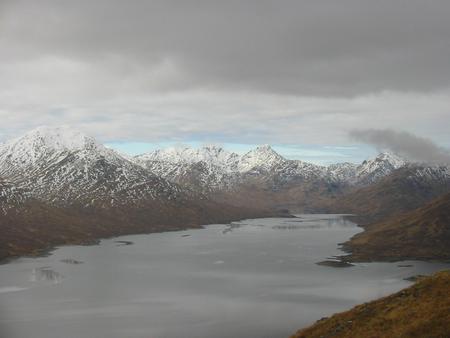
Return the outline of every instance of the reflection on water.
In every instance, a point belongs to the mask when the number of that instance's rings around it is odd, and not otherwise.
[[[222,232],[224,234],[226,234],[233,231],[234,230],[241,228],[243,226],[245,226],[246,225],[242,223],[233,223],[235,222],[228,224]]]
[[[252,223],[245,223],[241,221],[242,222],[233,222],[229,224],[225,225],[225,229],[222,232],[222,234],[226,234],[231,232],[235,230],[241,229],[246,227],[259,228],[265,227],[267,225],[250,222]]]
[[[30,281],[35,282],[44,281],[48,281],[57,284],[61,282],[63,278],[62,275],[57,272],[53,270],[50,267],[46,266],[45,267],[33,268],[30,279]]]
[[[318,229],[323,227],[319,225],[304,225],[300,226],[294,225],[274,225],[276,226],[271,227],[276,230],[292,230],[311,229]]]
[[[125,246],[135,244],[131,241],[118,240],[114,242],[118,244],[118,246]]]
[[[301,223],[305,221],[306,220],[304,220],[299,217],[294,218],[285,220],[285,223]]]
[[[0,287],[0,293],[4,293],[15,292],[20,291],[28,289],[26,288],[15,286],[9,286],[7,287]]]
[[[320,228],[344,227],[354,228],[355,224],[351,221],[344,215],[337,217],[330,218],[332,217],[316,218],[312,219],[310,218],[296,217],[298,218],[288,220],[282,223],[303,223],[297,227],[298,229],[305,228],[315,229]],[[282,229],[281,227],[278,229]]]
[[[67,259],[61,259],[60,261],[67,264],[72,264],[74,265],[81,264],[84,262],[73,259],[69,258]]]

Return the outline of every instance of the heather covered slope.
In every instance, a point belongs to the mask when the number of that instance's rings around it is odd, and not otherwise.
[[[444,271],[422,279],[410,287],[387,297],[357,306],[350,310],[319,321],[310,327],[301,330],[291,337],[293,338],[352,338],[356,337],[373,338],[415,338],[442,338],[450,336],[450,272]]]
[[[358,234],[345,244],[345,248],[351,251],[350,259],[359,261],[370,260],[400,260],[404,259],[437,260],[450,260],[450,193],[448,193],[415,210],[396,217],[390,218],[385,221],[371,224],[366,226],[364,232]]]

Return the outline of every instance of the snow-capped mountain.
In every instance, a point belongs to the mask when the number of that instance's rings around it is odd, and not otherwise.
[[[387,152],[383,152],[373,159],[367,160],[357,167],[356,170],[354,181],[365,184],[369,184],[374,182],[381,178],[390,174],[395,170],[400,168],[408,164],[406,160],[392,153]]]
[[[73,129],[66,127],[51,128],[47,127],[40,127],[20,137],[0,146],[0,175],[16,186],[28,192],[35,198],[60,204],[69,203],[75,201],[79,203],[112,203],[129,202],[137,198],[169,199],[176,198],[180,193],[179,187],[159,177],[153,175],[143,168],[127,160],[114,151],[103,146],[90,137]]]
[[[313,191],[315,186],[324,191],[336,192],[340,187],[370,185],[400,168],[411,164],[394,154],[384,153],[359,165],[348,163],[338,163],[326,167],[297,160],[286,159],[267,145],[260,146],[242,155],[227,151],[220,146],[206,146],[196,149],[185,147],[175,147],[159,150],[133,157],[124,156],[113,150],[105,147],[94,139],[80,132],[67,127],[40,127],[20,137],[0,146],[0,176],[28,196],[41,200],[59,204],[69,204],[74,202],[84,204],[117,205],[145,200],[172,201],[192,195],[201,198],[197,193],[208,193],[222,191],[238,191],[241,185],[256,185],[277,191],[307,184],[309,190]],[[429,168],[423,171],[436,180],[437,169]]]
[[[335,183],[342,183],[356,185],[370,184],[389,174],[394,170],[406,165],[408,162],[393,154],[387,153],[381,153],[376,158],[365,161],[359,165],[351,163],[340,163],[331,165],[327,167],[313,164],[298,160],[290,160],[285,158],[272,149],[269,145],[262,145],[241,156],[235,153],[229,152],[217,146],[211,146],[195,149],[186,147],[178,148],[170,148],[136,156],[133,161],[154,173],[171,181],[183,184],[193,185],[204,191],[208,191],[233,187],[243,183],[250,179],[261,179],[265,181],[271,181],[281,184],[319,180]]]
[[[166,149],[158,150],[145,154],[139,155],[134,158],[136,162],[146,166],[147,163],[156,162],[179,165],[193,164],[200,162],[204,162],[209,165],[218,167],[225,171],[233,171],[236,169],[239,158],[238,154],[231,152],[229,152],[218,146],[213,145],[211,146],[204,146],[198,149],[195,149],[187,147],[171,147]]]
[[[329,165],[327,168],[327,173],[337,181],[344,182],[356,185],[365,185],[374,183],[380,179],[390,174],[395,170],[411,164],[406,160],[392,153],[384,152],[377,155],[375,158],[366,160],[359,165],[347,162]]]
[[[239,159],[239,155],[229,152],[218,146],[205,146],[199,149],[195,149],[186,147],[174,147],[162,150],[158,150],[145,154],[136,156],[132,161],[156,175],[177,183],[189,186],[197,190],[208,191],[224,188],[235,180],[236,172]]]
[[[243,173],[250,172],[265,172],[269,171],[274,167],[286,161],[286,159],[273,150],[269,145],[258,146],[256,149],[250,151],[241,157],[238,164],[238,170]]]

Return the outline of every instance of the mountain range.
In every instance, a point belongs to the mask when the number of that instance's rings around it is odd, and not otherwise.
[[[69,127],[41,127],[0,145],[0,221],[3,231],[1,240],[5,243],[0,253],[2,258],[42,249],[52,245],[90,241],[98,238],[128,233],[168,230],[242,218],[276,215],[298,212],[330,212],[359,214],[373,221],[413,209],[450,190],[450,170],[448,166],[428,165],[410,162],[390,153],[383,153],[360,164],[342,163],[324,166],[284,158],[267,145],[260,146],[242,155],[230,152],[218,146],[205,146],[198,149],[179,147],[158,150],[133,157],[123,155],[101,144],[91,137]]]

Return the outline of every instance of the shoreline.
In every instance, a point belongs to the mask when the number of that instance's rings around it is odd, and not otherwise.
[[[157,233],[172,232],[190,230],[201,229],[210,224],[221,224],[225,225],[230,223],[247,219],[272,218],[297,218],[294,214],[276,213],[263,215],[255,217],[230,218],[218,222],[199,225],[195,224],[181,227],[176,225],[166,225],[152,226],[153,229],[142,230],[119,233],[82,240],[77,240],[56,244],[50,244],[44,247],[32,250],[28,253],[6,257],[0,259],[0,265],[7,264],[21,258],[30,258],[45,257],[51,254],[52,252],[60,247],[73,245],[84,246],[98,245],[102,240],[132,235],[144,235]],[[315,264],[339,268],[352,266],[356,263],[383,263],[381,262],[391,263],[409,261],[418,261],[432,263],[443,263],[450,264],[450,259],[446,259],[416,256],[407,255],[403,256],[386,256],[374,254],[363,254],[355,255],[352,249],[352,240],[355,236],[367,232],[366,228],[368,224],[358,224],[355,219],[360,220],[365,218],[357,215],[342,214],[343,217],[355,223],[357,227],[362,229],[362,231],[352,236],[346,241],[341,243],[337,243],[338,248],[344,254],[334,256],[332,260],[325,260],[316,262]]]
[[[50,256],[53,252],[59,248],[67,246],[92,246],[99,245],[102,240],[104,240],[123,237],[123,236],[140,235],[147,235],[157,233],[174,232],[179,231],[200,229],[204,226],[195,227],[179,228],[180,229],[175,228],[173,229],[159,230],[144,232],[135,232],[127,234],[121,234],[101,237],[94,239],[90,239],[80,242],[76,241],[72,242],[69,242],[57,245],[50,245],[47,247],[35,250],[29,254],[13,256],[0,259],[0,265],[8,264],[22,258],[33,258],[46,257]]]
[[[30,250],[30,253],[18,255],[13,255],[6,257],[0,259],[0,265],[8,264],[22,258],[30,258],[47,257],[54,251],[61,247],[68,246],[88,246],[99,245],[102,240],[117,238],[124,236],[137,235],[148,235],[156,233],[174,232],[181,231],[202,229],[206,226],[212,224],[217,224],[226,225],[232,222],[242,221],[248,219],[277,218],[293,218],[297,217],[291,214],[277,213],[265,215],[261,215],[256,217],[243,217],[237,218],[231,217],[227,219],[211,223],[198,225],[196,224],[184,226],[183,227],[177,226],[163,225],[155,226],[151,229],[140,231],[131,231],[128,233],[122,233],[112,234],[108,236],[102,236],[94,238],[87,238],[84,240],[75,240],[53,245],[51,244],[41,248]]]

